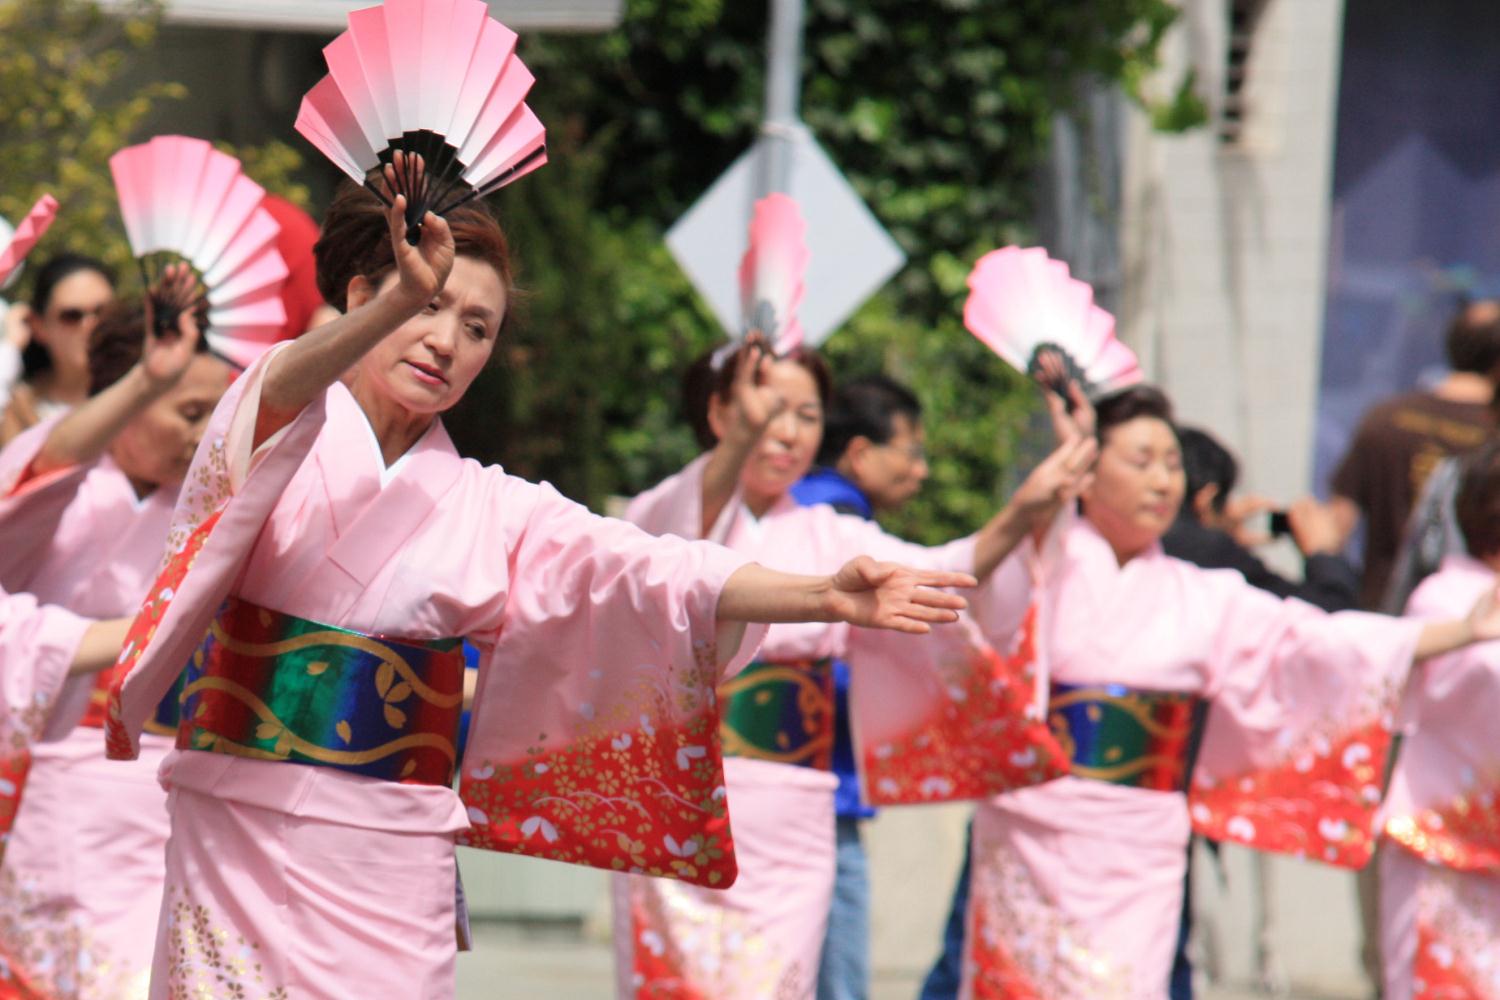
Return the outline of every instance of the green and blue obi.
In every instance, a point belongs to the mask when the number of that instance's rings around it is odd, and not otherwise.
[[[1136,690],[1122,685],[1079,685],[1052,683],[1048,717],[1049,725],[1069,759],[1073,776],[1151,790],[1184,792],[1187,788],[1198,735],[1208,702],[1195,693]]]
[[[745,757],[823,770],[831,770],[834,738],[835,705],[832,660],[826,659],[790,662],[754,662],[718,687],[721,713],[720,732],[724,757]]]
[[[181,714],[177,748],[226,753],[256,759],[332,767],[365,776],[406,783],[449,785],[453,780],[463,693],[464,664],[461,639],[407,640],[366,635],[263,608],[232,597],[223,605],[181,680]]]

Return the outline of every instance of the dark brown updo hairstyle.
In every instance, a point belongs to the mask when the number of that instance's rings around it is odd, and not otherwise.
[[[741,347],[727,356],[716,371],[713,364],[716,351],[709,351],[697,358],[684,374],[682,385],[682,404],[700,446],[707,451],[717,445],[717,438],[710,426],[708,417],[711,398],[716,395],[723,401],[728,401],[733,383],[736,365],[745,347]],[[833,380],[829,367],[819,353],[811,347],[797,346],[776,360],[795,362],[809,372],[815,383],[821,403],[826,411],[833,389]]]
[[[1108,433],[1116,427],[1142,417],[1156,418],[1167,424],[1175,435],[1177,431],[1171,402],[1159,388],[1145,384],[1137,384],[1109,394],[1095,403],[1096,417],[1096,434],[1101,448],[1106,443]]]
[[[347,311],[347,290],[352,279],[361,275],[376,285],[396,267],[385,207],[371,191],[346,180],[342,183],[326,213],[318,242],[313,247],[318,288],[325,301],[342,312]],[[498,273],[507,296],[506,317],[510,314],[509,303],[514,291],[513,267],[507,240],[498,221],[484,204],[476,200],[448,212],[444,217],[452,231],[457,255],[487,263]]]
[[[1477,559],[1485,559],[1500,552],[1500,439],[1493,439],[1461,459],[1460,483],[1454,502],[1455,515],[1469,553]]]
[[[117,300],[105,309],[90,337],[88,352],[88,361],[90,378],[89,395],[95,395],[118,381],[142,358],[145,333],[145,314],[142,300],[133,298]],[[208,353],[207,336],[200,336],[195,349],[197,353]]]

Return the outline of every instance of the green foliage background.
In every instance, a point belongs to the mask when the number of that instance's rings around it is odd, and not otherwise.
[[[623,24],[607,35],[529,37],[522,55],[538,75],[533,104],[549,128],[552,163],[498,198],[531,294],[529,316],[510,339],[510,356],[464,410],[478,422],[451,421],[463,446],[597,504],[603,493],[635,493],[678,468],[697,451],[677,411],[677,378],[688,360],[723,337],[661,244],[662,233],[755,140],[761,116],[767,4],[718,0],[627,0]],[[802,109],[807,124],[910,257],[908,266],[827,343],[825,350],[840,378],[882,369],[912,384],[926,405],[932,477],[920,496],[889,525],[909,537],[935,542],[972,529],[995,509],[1022,428],[1036,403],[1034,393],[961,327],[966,273],[983,251],[1030,236],[1034,180],[1052,119],[1088,77],[1113,80],[1133,91],[1155,64],[1158,44],[1176,9],[1163,0],[808,0]]]
[[[531,103],[548,125],[551,163],[495,199],[517,252],[525,295],[504,336],[501,357],[448,422],[461,448],[601,508],[607,495],[636,493],[683,464],[697,451],[677,409],[677,381],[688,360],[723,337],[665,248],[662,233],[755,138],[761,114],[767,4],[713,0],[626,0],[623,24],[607,34],[527,36],[522,54],[539,79]],[[1158,44],[1176,11],[1168,0],[807,0],[802,109],[807,124],[910,257],[910,264],[830,340],[825,350],[840,377],[882,369],[912,384],[926,404],[933,476],[923,494],[890,525],[911,537],[935,542],[973,528],[994,510],[1035,394],[961,328],[964,280],[975,258],[995,246],[1029,239],[1036,176],[1051,120],[1086,80],[1114,81],[1133,93],[1155,65]],[[131,63],[148,66],[161,0],[125,0],[126,14],[101,15],[92,0],[0,0],[0,214],[16,220],[43,190],[56,194],[64,206],[38,255],[67,245],[128,264],[106,159],[133,140],[154,108],[184,97],[184,87],[166,80],[124,95],[116,84]],[[233,149],[258,181],[305,204],[311,189],[328,190],[331,171],[290,129],[261,147]],[[1191,122],[1194,112],[1188,80],[1160,121]]]
[[[187,97],[187,89],[175,81],[157,80],[138,90],[120,94],[118,83],[134,61],[149,58],[161,21],[161,0],[123,0],[108,14],[91,0],[0,0],[0,199],[0,216],[17,222],[43,193],[51,193],[60,203],[58,217],[32,256],[40,260],[63,248],[100,257],[122,274],[122,290],[131,290],[133,269],[108,167],[108,157],[129,144],[151,138],[140,130],[153,111]],[[307,206],[309,190],[294,177],[304,161],[287,142],[274,141],[255,146],[218,145],[245,162],[247,174],[267,188]]]

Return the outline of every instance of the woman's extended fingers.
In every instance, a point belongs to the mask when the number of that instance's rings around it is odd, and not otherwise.
[[[977,586],[978,581],[972,574],[954,571],[913,569],[908,571],[913,575],[914,583],[918,586],[936,588],[948,587],[969,588]]]
[[[406,208],[406,199],[404,195],[396,194],[391,201],[391,205],[387,211],[388,223],[392,239],[398,255],[402,252],[400,248],[406,244],[406,238],[407,226],[405,218]]]
[[[449,224],[445,218],[429,211],[422,220],[422,242],[424,251],[433,252],[447,243],[451,243],[452,239]]]
[[[913,604],[929,608],[950,611],[961,611],[968,606],[967,599],[957,594],[927,586],[919,586],[913,590],[910,600]]]

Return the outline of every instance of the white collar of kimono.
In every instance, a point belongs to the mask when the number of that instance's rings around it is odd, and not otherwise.
[[[382,491],[398,475],[411,457],[433,433],[440,421],[435,417],[427,430],[392,464],[386,467],[382,448],[368,416],[356,401],[355,405],[363,419],[359,422],[366,432],[365,436],[377,464],[380,469],[379,478]]]
[[[179,486],[156,487],[143,496],[138,494],[128,477],[106,450],[98,460],[100,466],[111,470],[118,475],[123,495],[129,503],[133,512],[138,513],[160,497],[171,497],[170,505],[175,506],[175,500]]]
[[[748,531],[758,540],[763,536],[765,522],[789,509],[797,509],[800,505],[787,493],[776,500],[767,510],[764,515],[757,517],[748,505],[744,502],[742,493],[740,500],[740,513],[743,519],[743,526]]]

